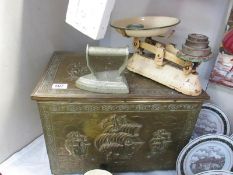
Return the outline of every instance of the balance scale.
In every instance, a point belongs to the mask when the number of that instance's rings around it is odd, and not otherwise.
[[[207,36],[199,34],[190,34],[186,40],[185,44],[182,45],[182,50],[177,49],[174,44],[167,42],[169,38],[174,32],[173,27],[180,23],[179,19],[171,17],[154,16],[131,18],[113,21],[111,25],[118,32],[125,37],[133,37],[133,46],[135,50],[133,56],[128,61],[127,68],[131,71],[139,74],[187,95],[196,96],[201,95],[202,89],[196,68],[201,62],[209,60],[211,57],[211,48],[208,46],[209,42]],[[154,39],[151,37],[159,37],[159,39]]]

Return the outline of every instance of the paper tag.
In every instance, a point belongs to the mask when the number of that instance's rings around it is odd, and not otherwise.
[[[112,11],[114,6],[115,0],[69,0],[69,2],[66,17],[66,23],[70,24],[72,26],[76,29],[95,40],[103,38],[106,32],[108,25],[110,17],[110,15]]]
[[[53,84],[52,87],[52,89],[67,89],[68,88],[68,84]]]

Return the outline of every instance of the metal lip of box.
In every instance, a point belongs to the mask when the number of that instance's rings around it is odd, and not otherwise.
[[[36,100],[38,105],[51,168],[52,174],[82,173],[91,169],[104,168],[112,172],[162,170],[175,169],[175,164],[178,154],[189,140],[203,102],[210,98],[204,91],[199,97],[187,96],[182,94],[141,76],[128,71],[124,71],[129,87],[130,94],[103,94],[90,92],[76,88],[75,83],[78,77],[85,75],[90,72],[86,66],[85,57],[74,53],[64,52],[55,52],[45,72],[31,96],[33,100]]]

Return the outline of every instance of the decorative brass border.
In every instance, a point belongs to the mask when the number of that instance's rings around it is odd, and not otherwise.
[[[48,110],[52,112],[75,112],[79,113],[104,112],[157,112],[161,110],[167,110],[171,111],[182,110],[190,110],[199,109],[201,105],[198,103],[199,104],[178,103],[174,103],[166,104],[168,103],[160,104],[162,103],[146,104],[148,103],[142,104],[133,103],[131,104],[110,104],[112,103],[105,104],[107,103],[89,104],[70,103],[64,102],[39,102],[39,104],[43,104],[43,106],[47,106]]]

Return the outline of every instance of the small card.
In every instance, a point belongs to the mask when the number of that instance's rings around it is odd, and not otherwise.
[[[52,89],[67,89],[68,88],[68,84],[53,84],[52,87]]]

